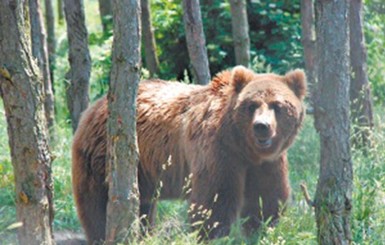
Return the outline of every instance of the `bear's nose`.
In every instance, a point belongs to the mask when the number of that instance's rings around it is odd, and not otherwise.
[[[259,133],[265,135],[263,134],[268,134],[269,132],[270,127],[269,123],[263,122],[264,123],[260,122],[259,123],[255,123],[254,126],[254,130]]]

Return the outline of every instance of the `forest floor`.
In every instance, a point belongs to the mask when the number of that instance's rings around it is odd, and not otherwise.
[[[84,234],[71,231],[67,230],[63,230],[55,232],[54,233],[54,238],[56,245],[87,245]],[[8,233],[2,234],[0,237],[0,245],[9,245],[18,244],[17,240],[17,236],[16,232],[10,232]]]
[[[63,230],[63,231],[54,232],[54,237],[56,244],[57,245],[83,245],[87,244],[85,238],[84,234],[78,233],[76,233],[72,231],[67,231]]]

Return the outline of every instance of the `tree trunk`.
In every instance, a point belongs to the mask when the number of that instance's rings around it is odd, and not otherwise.
[[[53,244],[51,223],[53,218],[52,201],[51,157],[49,153],[47,131],[44,111],[43,96],[44,84],[37,65],[32,57],[31,44],[29,37],[30,30],[28,1],[0,1],[0,93],[3,100],[6,116],[12,164],[14,169],[16,197],[17,220],[23,225],[18,229],[19,244]]]
[[[183,0],[183,15],[185,30],[187,46],[190,59],[192,64],[193,74],[194,77],[199,84],[208,84],[210,80],[210,73],[204,34],[203,29],[199,0]]]
[[[250,48],[249,27],[247,14],[246,1],[244,0],[230,0],[231,13],[232,19],[232,30],[236,62],[237,65],[242,65],[248,67],[250,63]]]
[[[46,35],[43,22],[43,17],[41,12],[39,0],[29,0],[30,17],[31,27],[32,53],[35,58],[36,58],[38,66],[44,82],[44,106],[47,125],[50,130],[54,124],[54,101],[52,89],[49,69],[47,47]]]
[[[71,116],[73,132],[75,132],[82,112],[88,107],[89,101],[89,83],[91,68],[91,60],[88,45],[88,35],[85,23],[83,0],[64,0],[64,4],[65,16],[67,24],[67,31],[69,46],[69,56],[70,70],[67,75],[70,83],[66,92],[67,94],[67,103]]]
[[[58,0],[57,3],[58,18],[58,22],[60,25],[63,21],[64,17],[64,7],[63,0]]]
[[[53,93],[55,92],[54,89],[54,79],[55,59],[56,42],[55,35],[55,24],[52,0],[45,0],[45,14],[47,30],[47,40],[49,65],[49,69],[51,81],[51,85]]]
[[[301,15],[302,37],[302,43],[304,51],[304,57],[305,67],[307,78],[309,90],[313,98],[314,91],[316,73],[315,75],[315,53],[316,49],[315,45],[314,14],[314,4],[313,0],[301,0]]]
[[[315,199],[315,210],[318,232],[318,240],[320,244],[350,244],[351,238],[350,218],[352,205],[352,163],[349,138],[350,134],[349,107],[350,68],[349,61],[349,0],[332,1],[326,0],[316,0],[316,16],[317,58],[318,87],[314,105],[315,109],[315,125],[320,135],[321,147],[320,172]]]
[[[363,32],[362,0],[352,0],[350,4],[350,59],[352,72],[351,77],[350,98],[352,115],[351,116],[354,126],[354,131],[353,142],[357,147],[370,146],[370,138],[371,130],[373,127],[373,114],[371,93],[368,79],[366,62],[367,58],[364,35]]]
[[[136,99],[140,73],[140,43],[141,39],[140,6],[140,0],[122,0],[120,1],[113,1],[112,8],[113,6],[114,35],[112,53],[112,62],[110,86],[108,97],[108,105],[109,117],[107,121],[107,161],[108,165],[107,174],[107,180],[109,184],[109,199],[107,207],[106,242],[113,245],[117,242],[125,242],[138,233],[139,207],[139,196],[137,174],[138,158],[136,132]]]
[[[156,50],[156,46],[151,19],[150,4],[149,0],[141,0],[142,18],[142,35],[144,45],[145,57],[146,66],[150,73],[151,77],[158,73],[159,65],[158,56],[157,58]]]
[[[99,0],[99,8],[103,32],[105,35],[109,34],[112,28],[112,13],[111,0]]]

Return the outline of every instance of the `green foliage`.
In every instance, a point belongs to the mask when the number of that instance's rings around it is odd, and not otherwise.
[[[382,0],[367,0],[365,8],[365,19],[364,26],[368,57],[367,63],[368,67],[368,74],[373,93],[373,98],[375,103],[380,104],[384,104],[385,100],[385,63],[384,61],[385,53],[385,4]]]
[[[8,143],[6,122],[5,119],[5,113],[2,105],[0,105],[0,177],[0,239],[4,238],[4,240],[10,239],[13,230],[12,226],[16,221],[15,197],[14,184],[14,178],[12,165],[10,159],[10,151]]]
[[[159,77],[166,79],[175,79],[182,80],[184,70],[188,68],[189,65],[188,55],[184,31],[182,8],[181,0],[172,1],[164,0],[155,0],[151,2],[152,20],[158,53],[160,68],[160,72]]]
[[[291,1],[281,1],[277,0],[273,1],[260,1],[248,1],[248,14],[250,30],[251,49],[252,55],[260,60],[264,61],[272,67],[272,71],[279,73],[284,73],[291,69],[301,67],[303,66],[301,40],[300,5],[299,0]]]
[[[211,0],[201,0],[202,20],[203,22],[209,61],[210,65],[210,70],[213,75],[218,72],[234,65],[235,63],[235,58],[231,26],[231,17],[229,1]]]
[[[302,66],[302,48],[300,44],[300,13],[299,0],[294,1],[247,1],[250,32],[251,48],[251,53],[252,59],[262,61],[272,67],[272,71],[283,73],[293,68]],[[156,0],[152,2],[152,16],[160,63],[160,77],[168,79],[176,77],[178,80],[182,80],[184,70],[189,68],[188,54],[186,46],[183,21],[183,12],[181,6],[181,1]],[[235,65],[235,57],[232,38],[230,7],[228,1],[214,0],[203,0],[201,3],[201,11],[209,59],[211,73],[214,74],[222,70]]]
[[[91,33],[89,40],[90,40],[90,51],[92,55],[92,71],[91,76],[90,87],[91,101],[101,97],[107,93],[109,84],[110,75],[110,71],[112,63],[111,60],[112,36],[107,36],[100,34]]]
[[[52,168],[54,188],[54,199],[55,217],[53,225],[55,230],[77,230],[79,227],[79,222],[77,216],[72,193],[71,174],[71,153],[72,134],[72,130],[65,118],[59,118],[54,130],[57,136],[52,143],[52,154],[55,160],[53,161]]]

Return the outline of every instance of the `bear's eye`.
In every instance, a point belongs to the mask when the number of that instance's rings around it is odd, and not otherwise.
[[[272,105],[272,107],[276,114],[279,114],[280,113],[282,109],[282,105],[278,103],[276,103]]]
[[[249,114],[250,112],[251,114],[255,112],[255,111],[258,107],[258,104],[254,103],[251,103],[248,107]]]

